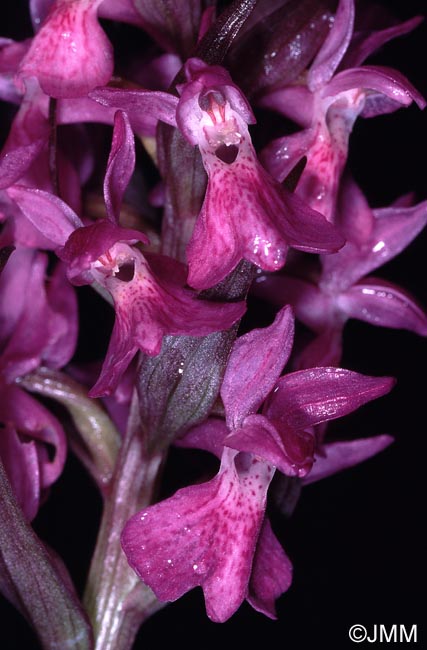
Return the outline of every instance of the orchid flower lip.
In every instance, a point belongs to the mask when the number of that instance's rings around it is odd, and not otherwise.
[[[245,625],[250,606],[265,617],[278,619],[283,647],[327,647],[331,615],[363,607],[381,621],[396,609],[411,616],[419,607],[419,569],[425,553],[420,545],[424,434],[423,338],[427,338],[427,305],[423,303],[423,247],[426,241],[427,207],[423,154],[426,22],[388,0],[297,1],[195,0],[188,2],[141,0],[20,0],[7,5],[6,38],[0,37],[0,107],[4,135],[0,158],[0,611],[4,595],[35,630],[17,625],[10,638],[21,648],[33,644],[19,635],[28,631],[42,647],[128,650],[139,645],[138,627],[170,601],[186,598],[166,615],[173,628],[188,628],[186,650],[214,644],[187,594],[204,601],[207,619],[223,624],[236,614],[240,646],[253,646],[257,618]],[[149,623],[160,647],[171,642],[161,612]],[[215,643],[230,644],[228,625],[217,629]],[[5,618],[0,643],[8,645],[9,616]],[[86,518],[99,534],[79,534]],[[322,479],[325,483],[305,497],[304,488]],[[295,566],[296,587],[287,598]],[[64,551],[69,573],[56,551]]]

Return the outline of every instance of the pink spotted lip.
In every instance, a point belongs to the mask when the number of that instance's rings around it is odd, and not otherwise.
[[[31,46],[19,67],[17,77],[22,81],[33,76],[37,78],[44,92],[52,97],[59,98],[69,98],[85,96],[97,86],[104,85],[110,80],[114,66],[112,47],[97,19],[97,10],[103,0],[56,0],[39,32],[34,38]]]

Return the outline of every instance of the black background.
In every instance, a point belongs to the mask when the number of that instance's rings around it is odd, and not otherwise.
[[[258,648],[259,641],[293,649],[331,646],[352,647],[347,629],[357,622],[371,629],[373,624],[418,624],[418,643],[423,647],[425,632],[422,623],[426,539],[424,530],[426,481],[425,461],[426,341],[410,333],[377,328],[352,321],[346,329],[343,366],[368,374],[397,376],[398,384],[392,393],[333,426],[335,435],[350,436],[392,433],[397,441],[377,457],[342,474],[306,488],[293,516],[288,521],[273,513],[274,530],[294,563],[294,584],[277,603],[278,621],[273,623],[244,604],[231,620],[219,626],[206,618],[201,590],[196,590],[160,612],[145,624],[137,639],[135,649],[179,643],[189,650],[207,650],[236,643],[243,647]],[[427,198],[426,166],[425,159],[427,114],[412,106],[395,114],[357,122],[350,142],[350,167],[374,206],[386,205],[402,194],[414,190],[419,201]],[[101,504],[90,480],[71,454],[65,470],[34,524],[40,536],[59,551],[81,591],[95,539]],[[427,98],[427,28],[425,23],[412,34],[389,44],[371,61],[399,68]],[[376,273],[410,290],[426,306],[426,237],[425,232],[398,257]],[[0,647],[5,650],[36,650],[39,646],[26,622],[2,599],[0,603]],[[24,3],[8,3],[4,34],[18,39],[31,34]],[[424,1],[383,2],[402,19],[418,14],[426,14]],[[174,467],[191,463],[178,453],[173,458]],[[252,303],[251,309],[261,309],[260,303]]]

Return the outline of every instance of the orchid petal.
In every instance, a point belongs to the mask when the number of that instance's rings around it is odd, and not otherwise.
[[[346,70],[338,73],[329,83],[322,92],[324,97],[335,96],[342,92],[353,89],[361,89],[375,91],[397,103],[403,106],[409,106],[414,100],[421,109],[425,108],[426,102],[422,96],[409,81],[405,76],[396,70],[390,68],[378,66],[365,66]],[[369,112],[369,117],[379,113],[373,112]],[[366,98],[369,106],[369,92]],[[365,111],[361,114],[365,115]]]
[[[306,155],[315,142],[316,134],[316,130],[309,128],[281,138],[275,139],[264,148],[260,154],[260,159],[262,163],[268,171],[277,181],[282,182],[289,174],[302,157]]]
[[[52,336],[50,342],[45,347],[43,351],[43,360],[45,364],[51,368],[61,368],[67,364],[74,354],[77,345],[78,327],[78,310],[77,299],[75,291],[66,278],[64,264],[58,263],[50,279],[47,289],[47,298],[49,306],[52,312]]]
[[[140,231],[123,228],[105,218],[87,226],[79,227],[71,233],[63,248],[58,251],[59,256],[67,265],[67,274],[70,280],[77,285],[91,283],[94,279],[90,271],[91,265],[98,260],[105,254],[118,242],[126,242],[135,243],[139,241],[145,244],[149,243],[145,234]]]
[[[273,533],[269,520],[265,518],[258,541],[253,563],[252,571],[247,600],[254,609],[273,619],[277,619],[275,608],[275,600],[289,589],[292,581],[292,565],[284,550]]]
[[[323,271],[322,278],[322,284],[337,288],[346,289],[353,283],[368,273],[389,261],[401,252],[418,234],[425,226],[427,222],[427,200],[412,207],[393,207],[374,210],[375,220],[371,236],[363,245],[357,246],[349,242],[335,255],[322,258]]]
[[[97,86],[102,86],[110,80],[113,70],[113,48],[97,20],[97,9],[103,0],[55,0],[41,28],[35,37],[29,50],[22,62],[17,76],[21,80],[34,76],[38,79],[41,87],[46,94],[58,98],[66,98],[83,96]]]
[[[104,0],[100,5],[98,13],[100,17],[119,22],[122,22],[134,25],[140,28],[143,27],[141,17],[135,6],[135,0]]]
[[[41,190],[28,188],[20,185],[16,185],[7,189],[7,194],[15,201],[25,216],[40,232],[56,246],[63,246],[69,237],[75,229],[80,227],[82,223],[79,218],[69,206],[57,197],[47,192]]]
[[[46,488],[56,481],[62,472],[65,463],[67,448],[65,432],[57,419],[40,403],[17,386],[12,385],[3,387],[0,403],[0,420],[12,422],[14,427],[19,434],[36,441],[42,448],[46,445],[52,446],[54,452],[51,458],[39,451],[40,483],[42,488]]]
[[[296,85],[294,86],[288,86],[272,91],[261,96],[259,100],[259,105],[277,112],[292,120],[306,130],[312,125],[314,117],[314,96],[305,85]]]
[[[114,120],[114,125],[112,145],[108,160],[106,174],[104,180],[104,193],[106,209],[108,217],[112,222],[119,223],[120,210],[124,193],[128,185],[135,167],[135,149],[133,133],[126,113],[117,110]]]
[[[271,394],[264,407],[263,413],[272,423],[283,437],[282,431],[297,430],[303,430],[320,423],[341,417],[350,413],[364,404],[389,392],[395,383],[393,379],[388,377],[371,377],[340,368],[324,367],[298,371],[287,375],[279,379],[276,388]]]
[[[208,616],[218,623],[227,620],[238,608],[246,596],[254,553],[264,514],[266,493],[271,477],[271,471],[258,462],[250,463],[248,467],[235,464],[237,453],[225,448],[220,473],[210,482],[180,490],[172,497],[138,513],[127,523],[122,535],[122,546],[130,565],[161,601],[174,601],[189,590],[199,585],[203,588]]]
[[[57,320],[54,314],[48,305],[45,287],[45,275],[48,261],[46,255],[39,253],[33,255],[31,250],[31,273],[26,282],[25,290],[26,298],[19,318],[1,354],[0,361],[3,376],[8,381],[12,381],[21,375],[28,373],[39,365],[44,356],[45,350],[54,345],[58,333]]]
[[[355,318],[375,325],[397,329],[405,329],[427,337],[427,315],[409,294],[393,284],[371,278],[366,278],[360,283],[354,285],[346,292],[340,295],[338,302],[339,306],[349,318]]]
[[[16,430],[8,423],[4,428],[0,427],[0,457],[4,466],[16,498],[27,520],[32,521],[38,511],[40,500],[40,475],[39,464],[36,445],[35,441],[21,441],[18,436]]]
[[[160,3],[156,0],[134,0],[133,4],[140,17],[142,27],[167,51],[177,51],[184,59],[190,54],[196,43],[202,12],[202,3],[198,0],[189,0],[184,3],[171,2]]]
[[[354,466],[372,457],[386,448],[395,441],[393,437],[385,434],[368,438],[346,441],[340,441],[326,444],[322,446],[322,455],[316,456],[316,461],[311,471],[307,476],[303,478],[303,484],[306,485],[328,477],[336,473]]]
[[[105,280],[105,286],[112,295],[115,303],[116,317],[112,335],[100,378],[90,392],[92,397],[111,392],[138,349],[149,355],[157,355],[160,351],[163,337],[165,334],[203,336],[213,332],[227,329],[242,316],[245,310],[245,303],[215,303],[197,299],[192,292],[183,288],[185,281],[185,273],[183,265],[163,256],[149,256],[150,266],[137,249],[133,250],[123,243],[121,257],[134,265],[133,278],[128,282],[112,277]]]
[[[6,188],[19,180],[30,168],[47,144],[49,135],[49,126],[45,113],[47,98],[43,96],[38,85],[34,83],[29,85],[18,112],[14,119],[6,141],[0,155],[0,189]],[[46,166],[46,174],[49,172]]]
[[[340,0],[331,29],[309,70],[307,80],[308,87],[313,92],[317,90],[329,82],[342,59],[349,45],[353,31],[355,9],[354,8],[354,0]]]
[[[96,89],[89,94],[90,98],[101,104],[105,107],[112,107],[125,111],[135,132],[151,136],[155,135],[157,125],[159,120],[176,127],[176,119],[175,115],[178,102],[178,98],[170,93],[160,91],[144,90],[124,90],[108,87]]]
[[[0,345],[2,350],[14,331],[25,307],[28,296],[27,288],[30,280],[32,268],[35,252],[17,248],[11,255],[0,276]]]
[[[336,251],[345,243],[338,231],[321,215],[310,208],[295,195],[288,192],[274,181],[254,158],[248,165],[247,158],[240,153],[234,163],[228,164],[217,159],[212,161],[213,170],[210,174],[206,196],[190,242],[187,249],[189,268],[188,284],[198,289],[208,288],[218,283],[232,271],[241,259],[246,259],[266,270],[274,271],[282,267],[285,261],[288,245],[307,252]],[[245,227],[241,227],[243,214]]]
[[[38,139],[28,144],[21,146],[15,148],[9,152],[3,153],[0,160],[0,172],[1,178],[0,185],[0,189],[6,188],[22,178],[22,177],[39,155],[47,142],[43,139]]]
[[[185,435],[175,440],[174,444],[179,447],[208,451],[220,459],[223,451],[225,438],[229,433],[229,429],[224,421],[216,418],[211,417],[200,424],[194,426],[187,431]]]
[[[375,222],[374,212],[369,206],[365,196],[359,187],[352,178],[348,177],[342,182],[337,211],[339,215],[337,219],[346,239],[358,245],[362,245],[369,241],[373,231]]]
[[[221,390],[221,395],[226,411],[226,420],[229,427],[233,429],[241,425],[246,416],[256,412],[274,386],[288,360],[293,345],[294,323],[292,311],[289,306],[283,308],[277,315],[272,325],[265,328],[255,329],[236,340],[232,349],[225,374]]]
[[[304,432],[293,432],[282,438],[269,420],[262,415],[254,414],[247,417],[240,428],[233,429],[225,440],[225,445],[242,452],[246,452],[272,465],[288,476],[303,476],[310,470],[313,463],[314,449],[314,438]]]
[[[331,318],[335,321],[334,297],[326,294],[320,290],[316,284],[293,276],[285,276],[276,274],[256,279],[253,288],[255,295],[279,307],[287,304],[291,305],[294,310],[296,317],[308,327],[316,331],[324,326],[330,324]]]
[[[316,335],[313,340],[308,343],[297,357],[295,361],[294,368],[298,370],[324,366],[339,366],[342,359],[342,339],[343,325],[347,317],[337,313],[335,323],[327,326]]]
[[[359,66],[372,54],[378,50],[382,45],[399,36],[404,35],[414,30],[423,20],[423,16],[416,16],[406,21],[388,28],[371,32],[367,36],[357,39],[356,42],[352,42],[342,62],[343,67],[348,68]]]
[[[0,38],[0,99],[12,103],[19,105],[21,101],[22,97],[15,85],[13,78],[22,59],[31,44],[31,38],[20,42],[16,42],[11,39]]]
[[[113,125],[116,109],[112,106],[102,104],[90,98],[90,96],[75,98],[59,99],[57,103],[57,109],[56,116],[58,124],[71,124],[87,122],[92,122]]]
[[[185,71],[188,83],[178,86],[181,97],[177,108],[176,117],[178,127],[190,144],[200,146],[204,137],[203,130],[203,122],[206,112],[200,103],[200,98],[208,97],[210,93],[216,93],[221,95],[224,102],[230,106],[231,114],[241,122],[244,130],[240,135],[249,137],[245,125],[256,122],[250,105],[240,90],[233,82],[228,72],[220,66],[209,66],[198,58],[190,58],[185,65]]]

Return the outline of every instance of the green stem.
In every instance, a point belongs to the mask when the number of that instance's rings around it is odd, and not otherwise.
[[[131,424],[121,447],[110,489],[105,499],[103,516],[89,574],[84,602],[93,626],[95,641],[95,650],[129,650],[142,622],[162,606],[148,587],[143,584],[129,566],[120,544],[120,535],[128,519],[140,509],[151,503],[158,476],[164,462],[164,455],[154,451],[150,456],[146,452],[144,441],[138,426]],[[133,403],[130,419],[131,423],[137,422],[137,399]]]

